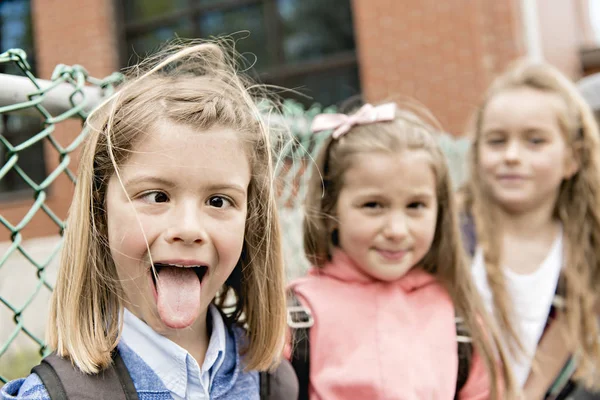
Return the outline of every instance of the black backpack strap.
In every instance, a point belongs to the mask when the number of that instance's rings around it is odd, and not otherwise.
[[[114,368],[121,385],[126,400],[139,400],[138,394],[132,379],[126,366],[118,350],[116,349],[113,356],[114,364]]]
[[[268,400],[270,396],[271,384],[270,379],[270,375],[269,373],[265,371],[261,371],[259,374],[260,399],[261,400]]]
[[[299,387],[298,381],[294,369],[288,360],[283,359],[275,370],[271,372],[260,372],[259,378],[260,382],[260,400],[294,400],[298,399]]]
[[[455,395],[454,399],[458,399],[459,394],[462,389],[468,380],[471,364],[473,348],[469,332],[464,323],[464,320],[460,317],[456,317],[456,330],[458,345],[458,370]]]
[[[30,372],[37,374],[40,378],[46,389],[49,394],[51,400],[68,400],[68,398],[60,379],[58,375],[52,366],[44,358],[41,363],[33,368]],[[58,357],[53,354],[46,358],[53,357]]]
[[[113,353],[113,365],[97,374],[91,375],[82,373],[67,359],[60,357],[54,353],[43,359],[41,363],[33,368],[31,372],[37,374],[42,381],[52,400],[90,400],[94,399],[109,400],[139,400],[135,387],[127,369],[118,351]]]
[[[292,332],[292,336],[293,350],[291,358],[291,363],[298,379],[299,389],[299,395],[298,400],[309,400],[310,370],[310,327],[315,323],[310,310],[302,305],[292,290],[289,290],[288,297],[289,305],[288,303],[287,317],[288,325]]]

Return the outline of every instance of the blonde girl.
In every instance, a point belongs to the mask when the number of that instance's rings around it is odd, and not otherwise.
[[[465,195],[465,211],[471,223],[464,224],[474,253],[473,270],[477,284],[489,308],[493,310],[504,337],[512,350],[511,364],[519,384],[525,388],[526,398],[542,398],[571,355],[575,356],[567,366],[577,365],[575,379],[589,386],[598,381],[597,373],[600,359],[599,334],[595,308],[600,277],[600,145],[597,126],[589,108],[568,79],[550,65],[521,61],[512,65],[491,85],[477,114],[471,161],[472,176]],[[568,367],[562,375],[569,374]]]
[[[309,184],[304,231],[305,252],[313,267],[308,276],[293,282],[290,288],[299,301],[299,312],[292,319],[296,327],[303,321],[312,326],[308,335],[310,364],[308,380],[299,376],[301,393],[312,399],[456,399],[512,398],[512,376],[504,367],[504,354],[495,331],[487,328],[488,318],[471,278],[460,237],[448,167],[437,141],[438,131],[413,112],[398,108],[393,102],[378,106],[365,105],[352,115],[322,115],[315,118],[314,130],[333,130],[332,136],[324,143]],[[296,355],[303,345],[301,335],[295,335],[300,339],[291,358],[297,370],[301,362]]]
[[[253,89],[237,72],[229,53],[216,44],[204,43],[171,47],[133,71],[121,89],[92,114],[87,123],[88,134],[79,165],[77,185],[66,228],[60,270],[52,301],[48,326],[49,345],[60,358],[69,360],[80,375],[107,376],[112,368],[124,364],[140,399],[259,399],[258,372],[273,367],[282,349],[285,329],[284,282],[278,223],[273,192],[273,158],[269,132],[253,99]],[[2,399],[50,398],[40,376],[34,375],[8,383],[2,390]],[[93,398],[100,398],[98,393],[88,393]]]

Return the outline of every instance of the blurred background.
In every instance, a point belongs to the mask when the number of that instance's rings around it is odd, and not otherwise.
[[[600,71],[600,0],[81,0],[0,0],[0,53],[14,47],[25,50],[36,77],[49,80],[57,64],[82,64],[93,77],[103,77],[135,63],[173,37],[196,38],[230,35],[236,40],[236,48],[248,61],[249,73],[261,82],[294,89],[302,95],[283,91],[280,96],[293,98],[307,107],[317,103],[322,106],[339,105],[350,96],[361,96],[365,101],[375,102],[404,97],[414,98],[430,109],[446,131],[458,139],[465,134],[470,118],[489,83],[509,63],[519,57],[527,57],[552,63],[581,86],[592,105],[600,109],[599,75]],[[28,372],[15,369],[16,364],[30,365],[40,347],[23,334],[14,341],[14,313],[0,305],[0,344],[10,342],[10,349],[0,349],[0,376],[15,377]],[[39,282],[29,259],[15,253],[8,262],[0,265],[0,294],[12,304],[23,304]],[[21,231],[23,247],[33,260],[46,260],[59,243],[61,228],[45,213],[39,212]],[[9,172],[0,182],[0,215],[14,225],[22,220],[34,203],[34,191],[15,172]],[[58,166],[60,158],[52,147],[40,142],[20,152],[18,164],[34,181],[40,182]],[[0,134],[15,145],[24,142],[42,129],[40,118],[0,114]],[[65,219],[74,186],[67,176],[59,176],[49,189],[45,203],[60,219]],[[21,316],[32,333],[42,338],[49,290],[40,292]],[[62,143],[69,143],[81,133],[81,121],[69,120],[56,126],[53,136]],[[11,232],[0,227],[0,255],[11,247]],[[19,73],[12,63],[0,64],[0,73]],[[48,280],[53,280],[57,258],[53,258],[47,270]],[[7,157],[0,148],[0,167],[6,163]]]
[[[488,83],[511,61],[524,55],[552,63],[575,81],[600,71],[600,0],[231,0],[1,0],[0,5],[0,49],[21,48],[26,51],[36,76],[48,80],[57,64],[82,64],[94,77],[103,77],[134,63],[173,37],[198,38],[230,34],[237,40],[237,49],[254,65],[251,72],[263,82],[295,89],[309,98],[282,91],[281,96],[292,97],[306,104],[336,105],[351,96],[361,94],[365,100],[373,102],[407,96],[414,98],[429,108],[447,131],[456,136],[461,136]],[[30,207],[30,195],[24,182],[9,175],[0,182],[0,213],[12,221]],[[39,130],[39,120],[2,115],[0,130],[17,144]],[[42,177],[54,168],[52,159],[40,144],[29,149],[20,162],[32,177]],[[57,234],[55,224],[40,219],[24,232],[29,238]],[[68,206],[69,186],[63,188],[58,181],[51,195],[58,214],[63,215]],[[74,122],[58,127],[57,135],[65,138],[78,136],[81,124]],[[11,74],[11,64],[6,64],[1,72]]]

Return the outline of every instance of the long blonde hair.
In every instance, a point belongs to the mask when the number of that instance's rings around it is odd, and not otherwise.
[[[136,144],[157,121],[166,120],[204,130],[216,126],[235,129],[244,143],[251,167],[245,235],[242,256],[214,303],[225,312],[225,299],[233,296],[236,302],[228,319],[246,327],[249,341],[243,353],[246,368],[263,370],[272,367],[283,347],[285,332],[285,306],[284,275],[278,218],[274,194],[273,150],[269,131],[257,106],[255,94],[262,95],[261,87],[251,85],[237,73],[235,60],[229,51],[215,43],[186,44],[174,44],[131,71],[123,87],[91,115],[86,125],[88,132],[79,167],[77,184],[64,235],[64,245],[57,282],[52,298],[48,329],[48,343],[60,356],[67,357],[84,373],[96,373],[111,364],[111,352],[117,345],[121,328],[123,290],[117,278],[116,268],[109,251],[106,225],[105,198],[108,180],[126,160]]]
[[[566,144],[572,151],[580,167],[575,174],[561,183],[553,215],[563,224],[566,255],[559,288],[566,298],[564,311],[566,315],[568,328],[567,337],[576,352],[578,363],[577,377],[591,386],[600,366],[600,347],[598,343],[598,328],[597,315],[594,310],[600,279],[600,143],[598,127],[590,109],[571,82],[557,70],[549,65],[519,60],[494,81],[476,115],[475,128],[471,158],[471,179],[465,191],[466,211],[472,213],[475,223],[478,244],[483,250],[488,279],[500,328],[511,340],[513,352],[521,347],[513,321],[512,307],[501,268],[502,249],[497,230],[499,222],[495,216],[493,203],[479,174],[479,150],[484,111],[490,100],[498,93],[514,88],[529,88],[558,95],[566,106],[556,115]]]
[[[457,316],[462,317],[471,336],[474,346],[482,356],[488,370],[494,398],[498,398],[498,382],[503,382],[507,396],[514,394],[515,386],[511,372],[507,368],[506,357],[497,333],[494,329],[472,280],[470,270],[462,244],[449,169],[437,139],[439,132],[412,111],[400,110],[392,122],[379,122],[355,127],[340,139],[327,139],[317,158],[315,168],[310,180],[307,193],[306,216],[304,223],[304,243],[306,256],[313,265],[322,268],[330,259],[335,240],[332,236],[332,224],[339,195],[344,185],[344,175],[358,153],[376,152],[397,154],[406,151],[426,151],[431,157],[432,165],[436,178],[436,195],[438,204],[436,228],[432,246],[418,265],[424,270],[436,276],[439,282],[446,287],[453,301]]]

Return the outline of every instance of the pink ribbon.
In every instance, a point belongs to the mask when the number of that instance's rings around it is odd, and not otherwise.
[[[396,107],[395,103],[386,103],[375,107],[370,104],[365,104],[355,113],[351,115],[341,114],[319,114],[313,120],[311,127],[312,132],[317,132],[327,130],[335,130],[332,134],[333,139],[337,139],[347,133],[354,125],[363,125],[378,122],[392,121],[395,117],[395,113]]]

